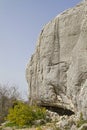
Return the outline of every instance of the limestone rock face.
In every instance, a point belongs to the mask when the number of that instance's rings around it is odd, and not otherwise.
[[[31,103],[35,102],[43,106],[57,106],[63,108],[69,109],[71,110],[77,114],[78,112],[82,112],[85,119],[86,118],[87,120],[87,1],[83,2],[82,2],[75,7],[66,11],[59,15],[43,27],[43,28],[38,39],[36,49],[34,54],[33,54],[29,63],[27,66],[26,73],[26,77],[29,87],[29,91],[30,101]]]

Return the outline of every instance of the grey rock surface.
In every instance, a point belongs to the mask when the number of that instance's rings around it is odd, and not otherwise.
[[[82,2],[75,7],[71,9],[67,10],[61,14],[60,14],[47,24],[44,26],[42,30],[38,39],[36,48],[35,52],[32,56],[30,61],[27,66],[26,71],[26,78],[29,86],[29,90],[30,102],[33,103],[37,103],[44,106],[46,105],[51,106],[56,106],[72,110],[76,114],[82,112],[85,119],[87,119],[87,1],[83,2]]]

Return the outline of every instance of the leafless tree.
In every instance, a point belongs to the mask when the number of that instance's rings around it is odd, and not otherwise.
[[[14,102],[20,99],[20,95],[16,86],[15,85],[9,86],[8,84],[4,85],[1,85],[0,83],[0,123],[2,123],[3,122],[5,117],[7,116],[9,108],[13,106],[12,105],[14,104]]]

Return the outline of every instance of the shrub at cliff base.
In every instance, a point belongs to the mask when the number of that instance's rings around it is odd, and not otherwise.
[[[22,127],[27,125],[31,126],[29,125],[32,125],[35,120],[41,119],[45,119],[46,115],[46,111],[45,108],[40,108],[36,106],[30,106],[27,104],[21,103],[23,102],[18,102],[17,105],[16,104],[13,109],[12,107],[9,111],[9,115],[8,113],[7,119],[10,123],[15,124],[17,126],[21,126]]]

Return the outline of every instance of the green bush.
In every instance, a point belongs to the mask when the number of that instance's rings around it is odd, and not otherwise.
[[[32,125],[35,120],[41,119],[45,119],[46,115],[46,111],[45,108],[41,108],[36,106],[30,106],[27,104],[21,103],[23,102],[19,102],[13,107],[15,108],[11,108],[9,111],[9,115],[8,113],[7,120],[9,121],[17,126],[24,127],[22,126],[30,125],[28,126]]]

